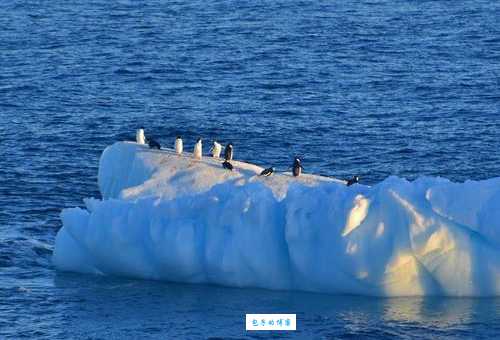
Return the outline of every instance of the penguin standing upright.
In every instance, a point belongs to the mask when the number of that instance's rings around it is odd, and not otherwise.
[[[299,158],[295,158],[294,160],[293,167],[293,176],[297,177],[300,176],[301,172],[302,172],[303,168],[301,164],[301,162]]]
[[[183,150],[183,142],[181,136],[177,136],[175,142],[175,151],[178,155],[182,154]]]
[[[225,154],[224,157],[226,161],[231,161],[233,158],[233,147],[232,143],[230,143],[226,146],[225,150]]]
[[[136,142],[139,144],[146,144],[146,141],[144,132],[144,128],[142,127],[140,127],[136,132]]]
[[[218,143],[218,142],[214,140],[213,145],[211,149],[212,155],[215,158],[219,158],[222,150],[222,145]]]
[[[202,159],[202,140],[200,137],[197,141],[197,142],[194,147],[193,155],[195,159]]]

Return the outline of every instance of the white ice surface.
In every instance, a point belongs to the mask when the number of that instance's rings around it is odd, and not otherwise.
[[[77,208],[65,209],[61,215],[63,226],[57,235],[53,261],[59,270],[195,283],[212,283],[232,286],[385,296],[423,295],[474,296],[500,295],[500,178],[477,182],[454,183],[442,178],[421,178],[413,182],[391,177],[372,187],[357,185],[346,187],[343,182],[334,179],[310,175],[295,178],[288,173],[264,177],[256,176],[263,168],[234,160],[235,171],[231,172],[222,168],[221,161],[210,157],[195,161],[190,154],[177,155],[171,150],[151,150],[137,143],[119,142],[107,148],[101,158],[99,170],[99,186],[103,199],[85,199],[86,209]]]

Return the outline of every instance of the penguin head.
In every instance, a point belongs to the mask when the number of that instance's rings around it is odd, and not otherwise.
[[[233,148],[233,147],[232,143],[230,143],[226,146],[231,149]]]
[[[356,183],[358,183],[360,179],[360,177],[358,176],[354,176],[353,178]]]
[[[177,134],[176,139],[181,139],[181,137],[182,136],[178,135]]]
[[[297,157],[295,157],[294,162],[294,163],[299,164],[301,163],[300,159]]]
[[[271,169],[271,172],[275,172],[275,168],[273,167],[269,168]]]
[[[202,141],[201,137],[200,139],[199,137],[197,140],[197,143],[201,143]]]

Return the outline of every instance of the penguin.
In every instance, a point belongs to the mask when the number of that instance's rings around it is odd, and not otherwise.
[[[202,159],[202,140],[200,137],[197,141],[197,142],[194,147],[193,154],[194,158],[197,159]]]
[[[226,161],[223,162],[222,165],[224,169],[229,169],[227,170],[233,171],[233,166],[230,162],[226,160]]]
[[[214,140],[213,145],[211,149],[212,155],[215,158],[219,158],[222,150],[222,145],[218,143],[218,142]]]
[[[158,142],[153,139],[148,139],[147,142],[150,149],[156,149],[160,150],[161,149],[161,145]]]
[[[231,161],[233,158],[233,147],[232,143],[229,143],[226,147],[224,157],[226,161]]]
[[[144,132],[144,128],[142,127],[140,127],[136,132],[136,142],[139,144],[146,144],[146,140]]]
[[[265,176],[267,177],[272,175],[275,171],[274,167],[269,167],[271,168],[267,168],[262,171],[259,176]]]
[[[292,169],[293,175],[293,176],[297,177],[300,176],[301,172],[302,172],[303,168],[301,164],[301,162],[299,158],[295,158],[294,161]]]
[[[181,155],[183,151],[183,142],[181,136],[177,136],[175,140],[175,152],[179,155]]]
[[[346,185],[349,186],[353,185],[354,184],[359,183],[360,178],[358,177],[360,176],[354,176],[350,179],[348,179]]]

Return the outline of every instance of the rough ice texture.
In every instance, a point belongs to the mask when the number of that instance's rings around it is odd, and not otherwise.
[[[193,283],[209,283],[241,287],[259,287],[273,289],[291,289],[329,293],[389,296],[424,295],[471,296],[500,295],[500,178],[477,182],[454,183],[442,178],[421,178],[413,182],[393,176],[372,187],[357,185],[346,187],[341,181],[307,174],[296,179],[288,173],[264,177],[255,176],[263,169],[255,165],[234,161],[235,171],[231,172],[222,168],[220,160],[205,157],[199,161],[193,159],[189,153],[179,156],[170,150],[154,151],[136,143],[120,142],[107,148],[101,158],[99,170],[99,186],[103,199],[85,199],[86,209],[74,208],[62,210],[63,226],[57,235],[53,261],[56,267],[61,270]]]

